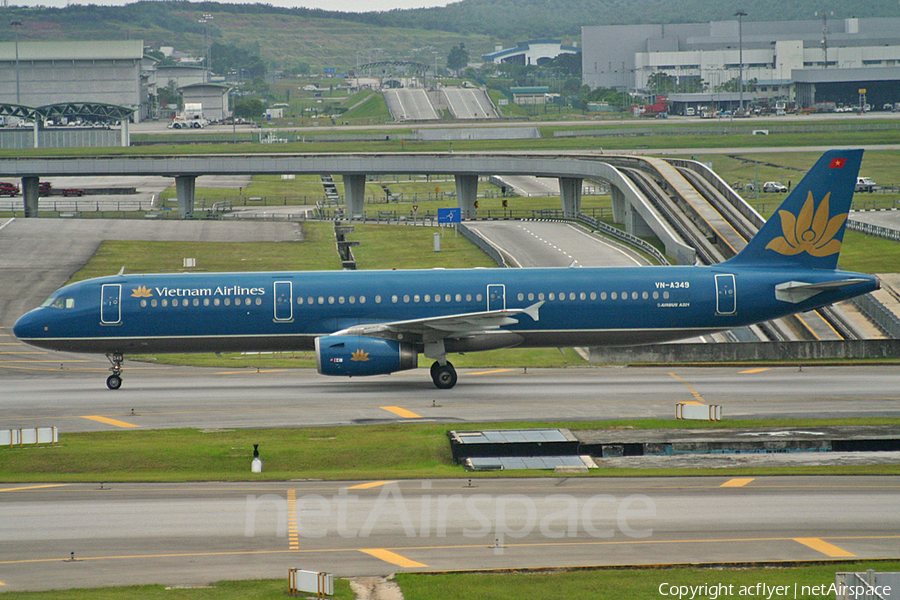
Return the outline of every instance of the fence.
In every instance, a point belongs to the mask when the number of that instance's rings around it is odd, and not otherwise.
[[[854,220],[847,220],[847,228],[860,232],[896,241],[900,241],[900,230],[890,228]]]
[[[25,428],[0,430],[0,446],[33,445],[45,443],[54,444],[58,442],[58,431],[56,427],[40,427],[36,428]]]

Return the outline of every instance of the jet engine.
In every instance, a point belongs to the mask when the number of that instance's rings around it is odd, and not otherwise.
[[[398,371],[416,368],[418,364],[418,352],[414,346],[392,340],[359,336],[345,335],[347,336],[327,336],[316,338],[315,347],[318,373],[325,375],[356,376],[387,374]]]

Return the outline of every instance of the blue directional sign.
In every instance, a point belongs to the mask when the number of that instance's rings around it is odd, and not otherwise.
[[[458,208],[438,208],[438,223],[440,224],[461,223],[461,209],[457,207]]]

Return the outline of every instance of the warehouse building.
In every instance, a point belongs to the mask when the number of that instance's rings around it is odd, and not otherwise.
[[[781,22],[753,22],[744,18],[742,23],[736,20],[705,23],[653,25],[593,26],[582,28],[583,82],[592,88],[602,87],[633,91],[646,91],[651,77],[660,72],[674,77],[683,89],[699,85],[706,90],[717,90],[739,78],[742,65],[744,81],[756,80],[764,95],[785,97],[805,107],[821,102],[856,104],[864,93],[866,102],[878,107],[900,101],[900,18],[858,18]]]

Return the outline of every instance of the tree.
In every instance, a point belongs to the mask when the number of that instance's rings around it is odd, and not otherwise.
[[[676,88],[676,78],[661,71],[658,71],[651,74],[647,82],[647,89],[654,94],[665,94],[670,93]]]
[[[447,68],[453,71],[460,71],[469,65],[469,52],[464,48],[464,44],[460,43],[458,46],[454,46],[449,52],[447,60]]]
[[[236,102],[234,108],[234,116],[240,118],[248,119],[252,120],[261,117],[265,109],[261,100],[249,98],[245,98]]]

